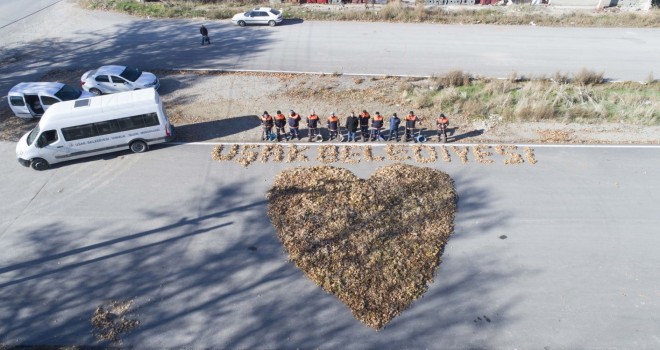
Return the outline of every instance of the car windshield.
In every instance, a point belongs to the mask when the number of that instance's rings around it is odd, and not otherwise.
[[[69,85],[64,85],[59,91],[55,93],[56,97],[63,101],[75,100],[75,99],[79,98],[82,93],[83,92]]]
[[[272,9],[269,11],[275,15],[279,15],[280,13],[279,11],[275,9]]]
[[[27,144],[30,145],[35,141],[40,132],[40,129],[38,123],[33,130],[30,133],[27,138]]]
[[[135,68],[126,67],[126,69],[119,75],[129,81],[134,82],[139,78],[142,73],[139,69]]]

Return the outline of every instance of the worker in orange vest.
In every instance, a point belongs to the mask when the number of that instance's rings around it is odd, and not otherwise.
[[[294,137],[298,138],[298,140],[302,140],[301,139],[299,132],[299,124],[301,119],[300,115],[295,112],[292,110],[290,110],[288,120],[289,124],[290,138],[292,141]]]
[[[281,136],[285,137],[288,142],[288,137],[285,130],[286,122],[286,118],[284,114],[282,114],[280,110],[277,110],[276,115],[274,119],[274,123],[276,128],[277,136],[277,142],[281,141]]]
[[[441,142],[446,142],[447,140],[447,128],[449,124],[449,120],[448,119],[442,112],[436,122],[438,130],[438,141]]]
[[[406,123],[405,138],[404,142],[410,139],[414,139],[414,135],[415,123],[419,121],[421,126],[421,119],[417,117],[414,113],[414,111],[410,111],[410,112],[406,117],[405,119]]]
[[[334,112],[332,112],[330,117],[328,119],[327,125],[329,133],[330,140],[332,140],[338,136],[339,120],[340,119],[336,116]]]
[[[308,116],[306,120],[308,129],[309,129],[309,139],[310,143],[318,134],[319,136],[318,129],[318,124],[319,118],[316,114],[314,110],[312,110],[310,115]]]
[[[374,118],[373,116],[371,127],[372,127],[371,140],[375,141],[379,140],[380,136],[380,131],[383,126],[384,122],[382,115],[381,116],[379,112],[376,112]]]
[[[269,115],[267,111],[264,111],[261,118],[262,127],[263,127],[262,141],[265,140],[270,140],[270,137],[272,133],[272,130],[274,123],[273,117]]]
[[[365,110],[364,110],[359,114],[358,119],[360,123],[360,127],[363,141],[367,141],[369,137],[369,124],[370,114]]]

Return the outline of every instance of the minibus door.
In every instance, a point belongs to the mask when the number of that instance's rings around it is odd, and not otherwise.
[[[53,158],[58,161],[62,161],[69,156],[69,147],[66,146],[66,143],[63,138],[58,135],[57,130],[49,130],[42,132],[37,141],[37,146],[40,150],[40,155],[48,161],[53,162]]]

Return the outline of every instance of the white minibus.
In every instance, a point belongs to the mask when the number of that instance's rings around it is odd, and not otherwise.
[[[173,128],[166,116],[160,96],[153,88],[145,89],[58,103],[53,105],[45,112],[37,126],[21,138],[16,147],[16,153],[19,163],[27,167],[31,165],[34,170],[46,170],[51,164],[106,153],[128,149],[137,153],[146,151],[149,145],[166,142],[174,139]]]

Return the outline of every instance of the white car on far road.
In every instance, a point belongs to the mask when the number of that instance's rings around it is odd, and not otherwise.
[[[160,86],[158,78],[152,73],[140,71],[139,69],[130,67],[114,65],[106,65],[84,73],[81,78],[81,84],[83,89],[97,95],[142,89],[147,88],[153,88],[157,90]]]
[[[267,7],[258,7],[260,8],[255,8],[244,13],[237,14],[232,17],[232,22],[242,27],[248,24],[267,24],[271,26],[274,26],[281,23],[283,20],[283,16],[281,12],[275,9]]]

